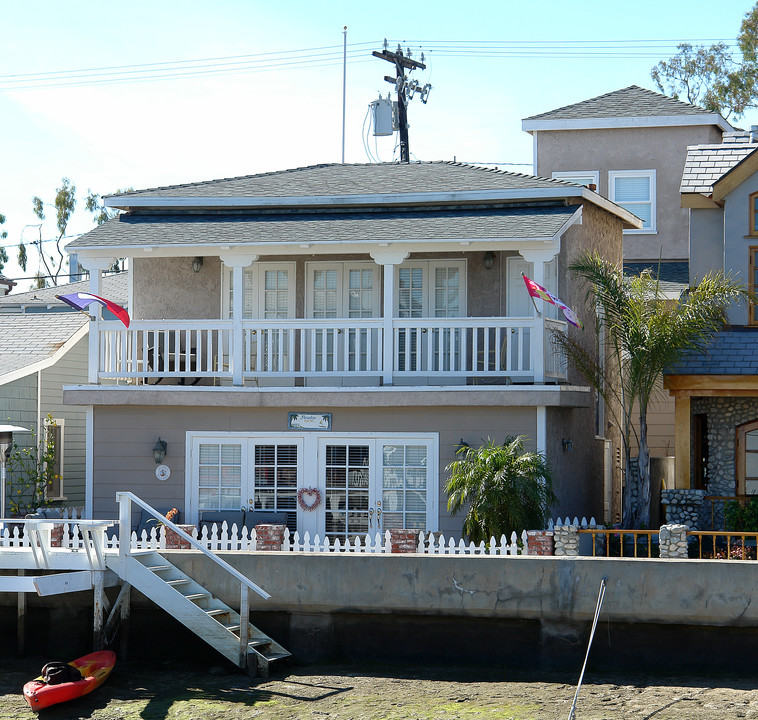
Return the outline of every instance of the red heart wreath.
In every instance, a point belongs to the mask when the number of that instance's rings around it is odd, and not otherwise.
[[[297,501],[301,509],[307,512],[313,511],[321,504],[322,498],[320,490],[314,487],[308,488],[300,488],[297,493]]]

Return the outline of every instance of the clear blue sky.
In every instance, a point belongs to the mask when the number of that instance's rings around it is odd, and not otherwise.
[[[81,199],[70,233],[84,232],[92,225],[82,206],[88,188],[103,195],[125,187],[142,188],[340,161],[342,129],[342,27],[348,25],[346,162],[368,162],[363,140],[367,103],[392,89],[382,76],[393,73],[391,66],[370,56],[386,36],[391,49],[410,46],[416,58],[424,50],[429,68],[413,75],[434,86],[426,106],[413,99],[409,111],[411,153],[417,160],[456,160],[475,163],[522,163],[500,167],[522,172],[531,171],[531,137],[521,130],[521,118],[633,84],[655,89],[648,73],[657,60],[671,57],[678,41],[733,40],[751,3],[723,0],[716,11],[688,0],[640,0],[632,5],[591,1],[544,0],[530,3],[510,1],[393,3],[216,0],[212,3],[183,0],[66,3],[45,1],[3,3],[0,36],[0,117],[3,129],[0,156],[0,212],[7,217],[8,277],[21,277],[15,259],[17,242],[37,238],[31,196],[51,200],[64,175],[74,181]],[[383,161],[393,160],[394,138],[370,139],[371,152]],[[54,237],[54,224],[48,221],[42,228],[43,239]],[[742,127],[758,122],[755,112],[738,121]],[[82,70],[73,81],[62,71]],[[161,79],[134,81],[151,72]],[[105,83],[102,68],[112,68]]]

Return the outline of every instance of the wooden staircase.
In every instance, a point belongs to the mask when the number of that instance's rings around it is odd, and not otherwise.
[[[259,629],[250,624],[235,611],[190,577],[169,562],[157,552],[134,552],[125,556],[125,566],[113,567],[124,580],[169,613],[211,646],[240,668],[246,668],[251,675],[268,676],[270,662],[288,657],[290,653]],[[247,642],[241,641],[240,632],[242,625],[247,628]]]

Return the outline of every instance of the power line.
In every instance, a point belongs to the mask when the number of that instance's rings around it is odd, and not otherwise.
[[[222,74],[263,72],[332,66],[342,62],[344,48],[340,44],[253,54],[97,67],[30,73],[19,73],[0,76],[0,91],[41,89],[162,80],[177,80]],[[452,40],[411,41],[413,45],[432,51],[438,56],[498,59],[533,58],[550,60],[559,59],[575,60],[586,59],[655,59],[666,53],[675,52],[677,45],[686,42],[693,44],[724,42],[729,50],[738,48],[734,40],[712,38],[696,40],[671,39],[651,40],[493,40],[484,41]],[[351,64],[367,61],[366,48],[379,46],[380,41],[350,43],[349,60]]]

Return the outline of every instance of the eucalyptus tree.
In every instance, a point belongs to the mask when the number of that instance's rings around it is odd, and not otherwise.
[[[537,452],[525,451],[523,436],[508,437],[502,445],[489,439],[479,447],[462,446],[458,451],[458,458],[445,468],[450,474],[445,487],[448,497],[447,509],[453,513],[467,507],[463,528],[464,532],[473,542],[477,543],[524,530],[544,527],[550,508],[556,501],[551,470],[545,458]]]
[[[564,347],[569,361],[585,379],[604,399],[606,408],[620,430],[625,452],[625,470],[623,526],[628,527],[648,526],[650,516],[650,458],[647,437],[647,413],[656,392],[660,392],[660,381],[665,368],[673,365],[686,354],[703,352],[725,322],[727,309],[731,304],[748,296],[742,285],[721,273],[710,273],[675,300],[669,299],[662,291],[656,276],[649,270],[635,276],[625,276],[621,264],[614,264],[595,254],[581,256],[570,268],[586,285],[588,305],[597,309],[595,343],[589,345],[576,335],[556,335],[556,340]],[[632,448],[638,447],[638,472],[632,471]],[[637,411],[637,426],[632,422]],[[632,501],[637,487],[637,502]]]

